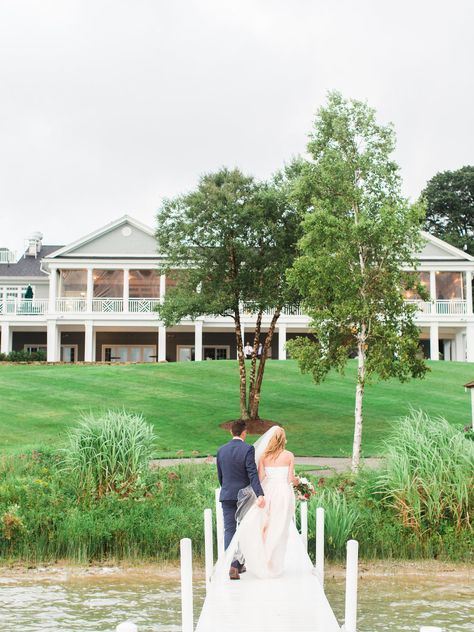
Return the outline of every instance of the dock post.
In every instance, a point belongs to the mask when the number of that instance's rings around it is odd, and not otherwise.
[[[193,632],[193,596],[192,573],[192,546],[191,539],[187,538],[182,538],[180,542],[181,581],[181,596],[182,618],[182,632]]]
[[[345,621],[344,628],[345,632],[356,632],[357,616],[357,593],[358,571],[358,542],[355,540],[348,540],[347,545],[346,576],[345,609]]]
[[[324,586],[324,516],[324,508],[320,507],[316,507],[316,542],[315,561],[316,573],[322,586]]]
[[[308,506],[306,501],[301,501],[300,506],[300,511],[301,533],[301,537],[306,550],[307,552],[308,540]]]
[[[213,548],[213,523],[212,510],[208,508],[204,510],[204,524],[205,546],[205,573],[206,589],[207,591],[213,570],[214,559]]]
[[[133,622],[127,621],[120,624],[116,627],[116,632],[138,632],[138,627]]]
[[[216,489],[215,492],[216,519],[217,550],[217,554],[218,560],[224,552],[224,528],[222,506],[219,499],[220,493],[220,489]]]

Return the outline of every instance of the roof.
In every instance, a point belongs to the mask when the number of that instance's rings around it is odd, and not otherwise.
[[[46,273],[41,270],[41,263],[43,258],[62,247],[57,245],[43,245],[40,252],[36,258],[33,256],[23,256],[15,263],[4,263],[0,264],[0,277],[24,277],[28,278],[33,277],[47,277]]]

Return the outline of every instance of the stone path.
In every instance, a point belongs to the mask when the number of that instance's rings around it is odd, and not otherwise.
[[[295,461],[297,465],[314,466],[318,466],[318,469],[311,473],[323,476],[330,476],[331,474],[344,472],[350,470],[351,459],[343,457],[296,457]],[[197,458],[181,458],[159,459],[153,460],[151,463],[152,466],[170,466],[179,464],[194,463],[215,463],[215,457],[199,457]],[[382,458],[371,457],[362,459],[364,466],[371,469],[376,469],[381,466]]]

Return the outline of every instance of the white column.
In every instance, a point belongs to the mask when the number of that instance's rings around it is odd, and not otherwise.
[[[163,303],[164,301],[165,296],[166,292],[166,275],[161,273],[160,278],[160,303]]]
[[[436,314],[437,312],[437,308],[436,303],[437,299],[436,280],[436,272],[432,270],[431,272],[430,270],[430,300],[433,304],[431,308],[431,313]]]
[[[195,361],[202,361],[203,357],[202,348],[202,336],[203,322],[198,320],[194,322],[195,328]]]
[[[47,322],[47,362],[55,362],[59,361],[59,333],[56,321],[52,320]]]
[[[93,290],[93,269],[88,267],[87,271],[87,275],[86,298],[86,311],[90,313],[92,312]]]
[[[123,270],[124,279],[123,280],[123,312],[127,313],[129,310],[129,272],[128,268]]]
[[[472,315],[473,313],[473,305],[472,282],[472,270],[467,270],[466,273],[466,294],[467,310],[467,314]]]
[[[166,327],[162,324],[159,328],[158,337],[158,362],[162,362],[166,361]]]
[[[58,273],[56,269],[53,268],[50,273],[49,280],[49,310],[48,308],[49,313],[55,313],[56,311],[57,286]]]
[[[466,358],[468,362],[474,362],[474,323],[466,325]]]
[[[85,362],[94,362],[94,327],[92,321],[85,321],[85,336],[84,359]]]
[[[471,425],[474,430],[474,388],[470,388],[471,402]]]
[[[462,330],[461,332],[455,334],[455,350],[456,348],[455,355],[456,361],[465,361],[464,337]]]
[[[278,326],[278,360],[286,360],[286,337],[287,329],[286,324],[280,323]]]
[[[439,360],[439,328],[438,323],[430,323],[430,360]]]
[[[443,343],[443,356],[445,361],[449,361],[452,360],[451,348],[452,350],[451,340],[444,340]]]
[[[1,327],[1,353],[9,354],[12,349],[12,333],[10,327],[10,323],[6,322],[2,322]]]

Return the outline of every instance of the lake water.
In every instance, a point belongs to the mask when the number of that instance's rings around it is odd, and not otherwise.
[[[69,579],[59,577],[41,581],[14,577],[0,578],[0,629],[10,632],[77,631],[113,631],[119,622],[129,619],[137,624],[140,632],[180,632],[180,583],[173,577],[165,580],[147,577],[142,579],[133,574],[129,576],[97,576]],[[358,632],[374,632],[411,630],[418,632],[421,625],[434,625],[442,627],[446,631],[474,631],[474,610],[472,587],[467,579],[437,579],[433,577],[397,575],[393,577],[363,577],[360,581]],[[340,623],[343,622],[344,600],[344,578],[328,576],[326,580],[326,593]],[[195,596],[196,618],[204,595],[204,584],[197,581]]]

